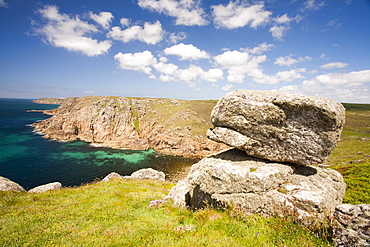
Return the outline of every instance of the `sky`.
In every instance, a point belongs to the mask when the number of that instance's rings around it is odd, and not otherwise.
[[[268,0],[262,1],[240,0],[67,0],[0,0],[0,98],[80,97],[89,95],[168,98],[181,99],[219,99],[228,92],[239,89],[258,90],[269,90],[325,97],[341,102],[356,103],[370,103],[370,0]]]

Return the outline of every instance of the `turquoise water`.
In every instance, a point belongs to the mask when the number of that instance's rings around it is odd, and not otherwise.
[[[39,185],[51,182],[59,181],[65,186],[76,186],[102,178],[111,172],[116,172],[122,175],[128,175],[137,170],[150,167],[165,172],[167,179],[173,180],[191,166],[197,160],[163,155],[158,153],[153,150],[144,151],[112,149],[101,147],[93,147],[83,141],[61,142],[46,139],[34,132],[31,123],[51,117],[38,112],[27,112],[27,110],[39,110],[52,109],[57,107],[57,105],[48,105],[34,104],[31,100],[15,99],[0,99],[0,176],[6,177],[22,185],[25,189],[29,189]]]

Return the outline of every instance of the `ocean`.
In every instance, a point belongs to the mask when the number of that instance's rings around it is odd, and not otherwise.
[[[113,171],[123,175],[129,175],[133,172],[143,168],[151,168],[165,172],[167,180],[176,181],[182,175],[188,171],[191,165],[198,161],[194,159],[164,155],[151,150],[145,151],[113,149],[109,148],[92,146],[88,143],[77,140],[72,142],[62,142],[43,138],[39,133],[35,133],[31,123],[51,117],[40,112],[28,112],[28,110],[44,110],[57,108],[59,105],[50,105],[36,104],[28,99],[0,99],[0,175],[20,184],[27,190],[36,186],[52,182],[61,182],[63,186],[77,186],[102,178]]]

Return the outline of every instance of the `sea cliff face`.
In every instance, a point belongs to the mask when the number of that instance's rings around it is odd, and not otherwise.
[[[53,111],[53,116],[41,122],[33,124],[35,130],[44,133],[46,138],[61,140],[70,140],[80,139],[87,142],[99,143],[104,146],[115,148],[142,150],[154,149],[156,151],[164,154],[188,157],[203,157],[227,148],[227,146],[207,139],[206,130],[212,126],[209,117],[212,110],[216,103],[215,101],[192,101],[164,99],[88,96],[80,98],[68,98],[63,101],[59,108]]]

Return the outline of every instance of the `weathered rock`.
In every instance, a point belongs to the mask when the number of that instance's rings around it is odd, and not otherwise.
[[[208,101],[193,101],[162,99],[87,96],[80,98],[66,98],[58,109],[53,110],[51,118],[33,124],[35,131],[42,132],[45,138],[70,141],[78,139],[88,142],[97,143],[107,147],[141,150],[153,149],[158,152],[165,154],[192,157],[204,157],[213,153],[227,148],[227,146],[207,139],[204,134],[212,125],[209,120],[209,115],[216,102]]]
[[[236,149],[232,149],[204,159],[192,166],[191,170],[186,179],[178,182],[171,190],[168,197],[172,199],[177,207],[201,208],[207,205],[214,206],[239,206],[246,209],[252,213],[260,213],[279,216],[292,215],[302,219],[321,220],[333,213],[336,206],[342,202],[346,186],[340,173],[334,170],[311,166],[307,166],[287,163],[283,164],[260,159],[248,156],[245,152]]]
[[[0,191],[16,191],[21,192],[25,191],[25,189],[17,183],[12,181],[7,178],[3,177],[0,176]]]
[[[119,174],[115,172],[111,172],[111,173],[104,177],[104,178],[101,180],[105,182],[108,181],[115,179],[123,179],[126,177],[119,175],[121,174]]]
[[[115,179],[151,179],[156,180],[165,181],[165,174],[162,172],[155,170],[151,168],[147,168],[145,169],[141,169],[132,173],[130,176],[123,176],[115,172],[113,172],[104,177],[102,181],[109,181]]]
[[[214,128],[207,131],[208,138],[245,151],[248,155],[279,162],[288,162],[305,165],[324,163],[326,159],[335,147],[340,135],[345,119],[345,109],[341,104],[329,99],[275,92],[259,91],[237,90],[222,97],[213,110],[211,120]]]
[[[370,246],[370,204],[361,204],[357,205],[343,204],[337,206],[334,215],[335,220],[334,223],[334,234],[333,239],[337,246],[352,246],[350,247]]]
[[[63,185],[59,182],[52,182],[54,183],[50,183],[43,185],[38,186],[28,191],[28,193],[41,193],[52,190],[59,190],[62,186]]]
[[[141,179],[151,179],[156,180],[165,181],[165,175],[163,172],[157,171],[151,168],[146,168],[148,169],[141,169],[132,173],[130,177],[130,178]]]

